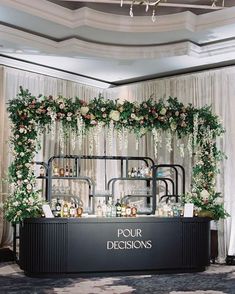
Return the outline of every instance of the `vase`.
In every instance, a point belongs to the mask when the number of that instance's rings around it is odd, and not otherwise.
[[[213,219],[214,217],[212,212],[210,211],[204,210],[202,210],[198,212],[198,217],[205,217]]]

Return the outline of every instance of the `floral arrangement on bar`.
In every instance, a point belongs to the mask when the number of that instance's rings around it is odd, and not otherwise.
[[[60,96],[56,97],[39,95],[38,97],[31,95],[29,91],[21,88],[16,98],[10,100],[8,108],[12,131],[11,142],[13,149],[14,160],[9,168],[9,178],[14,190],[5,205],[5,217],[12,222],[19,222],[28,217],[34,217],[38,215],[44,200],[40,198],[40,191],[35,189],[35,180],[33,159],[39,147],[39,135],[46,130],[54,137],[56,124],[60,125],[62,131],[59,138],[62,142],[67,134],[71,134],[73,139],[73,145],[77,144],[81,145],[82,138],[86,135],[97,144],[99,135],[104,129],[108,130],[109,140],[112,144],[113,133],[116,132],[120,140],[126,140],[128,132],[133,132],[136,136],[136,140],[148,132],[152,133],[155,147],[155,156],[157,156],[157,148],[161,143],[163,132],[167,139],[166,147],[169,151],[173,150],[171,144],[173,136],[177,137],[177,144],[183,157],[185,150],[185,145],[181,140],[186,137],[188,141],[186,146],[190,156],[194,156],[193,179],[192,187],[198,196],[205,189],[210,195],[207,208],[212,211],[219,206],[220,213],[214,213],[215,217],[226,217],[222,204],[215,203],[216,198],[214,189],[216,176],[219,172],[218,164],[224,155],[216,146],[216,138],[225,132],[218,116],[214,115],[208,105],[198,109],[190,104],[186,106],[175,98],[170,97],[167,101],[149,99],[141,103],[126,101],[104,99],[100,94],[98,98],[91,99],[88,103],[78,98],[71,99]],[[199,207],[205,208],[206,203],[199,201],[200,197],[191,196],[191,200],[199,199],[193,203]]]

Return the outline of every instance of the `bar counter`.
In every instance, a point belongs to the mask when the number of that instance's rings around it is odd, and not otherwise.
[[[173,218],[163,218],[151,216],[133,218],[99,218],[95,217],[69,218],[45,218],[25,219],[20,228],[20,239],[19,262],[21,268],[27,275],[40,277],[74,273],[78,274],[112,272],[158,272],[180,272],[203,271],[210,263],[210,220],[206,218],[183,218],[177,217]]]

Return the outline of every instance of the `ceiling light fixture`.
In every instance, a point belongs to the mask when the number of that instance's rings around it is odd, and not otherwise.
[[[158,0],[154,1],[148,0],[132,0],[131,4],[130,5],[130,11],[129,13],[132,18],[134,16],[133,9],[133,5],[135,4],[144,5],[145,7],[145,11],[148,12],[150,6],[153,7],[152,12],[152,21],[155,22],[156,20],[156,16],[155,11],[157,7],[160,3],[161,2],[167,2],[167,0]],[[122,8],[124,0],[121,0],[121,2],[120,4]]]
[[[167,3],[168,0],[136,0],[128,1],[120,0],[120,5],[122,8],[123,4],[130,4],[130,17],[134,17],[133,8],[134,5],[144,5],[145,7],[145,11],[148,12],[149,8],[149,7],[153,7],[152,12],[152,21],[155,22],[156,20],[156,10],[157,6],[161,6],[178,7],[192,8],[195,9],[195,8],[202,9],[220,9],[225,8],[225,0],[211,0],[212,3],[211,6],[207,5],[200,5],[196,4],[192,5],[188,4],[170,3]],[[89,1],[93,1],[91,0],[86,0]],[[219,2],[219,5],[216,4]],[[101,0],[100,0],[100,1],[104,2]]]

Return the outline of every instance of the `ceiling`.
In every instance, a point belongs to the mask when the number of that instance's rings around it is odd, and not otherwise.
[[[144,5],[133,5],[134,18],[129,15],[131,1],[124,0],[121,8],[119,0],[107,1],[97,1],[89,0],[85,1],[33,0],[0,0],[0,63],[29,70],[35,67],[38,72],[50,74],[57,70],[67,75],[69,79],[76,79],[87,84],[96,85],[100,87],[110,87],[148,79],[220,66],[235,64],[235,0],[214,1],[210,0],[197,1],[193,0],[163,0],[156,8],[156,22],[152,21],[152,5],[146,13]]]

